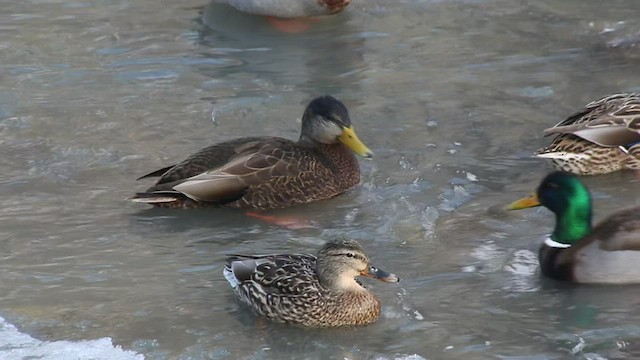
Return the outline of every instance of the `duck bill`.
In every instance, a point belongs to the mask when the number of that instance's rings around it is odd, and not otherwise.
[[[367,277],[374,278],[386,282],[398,282],[400,279],[395,274],[389,273],[373,266],[370,267],[362,271],[361,271],[360,275]]]
[[[342,134],[338,138],[339,140],[355,153],[366,158],[372,158],[373,154],[369,148],[360,141],[355,132],[352,126],[343,128]]]
[[[537,195],[535,194],[534,194],[529,196],[515,201],[508,205],[507,209],[510,210],[516,210],[540,206],[541,204]]]

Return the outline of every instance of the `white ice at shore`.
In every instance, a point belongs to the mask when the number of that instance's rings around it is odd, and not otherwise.
[[[44,360],[144,360],[144,356],[133,351],[124,350],[119,346],[113,345],[110,338],[103,338],[92,340],[70,341],[44,341],[38,340],[24,333],[19,332],[17,328],[0,317],[0,359],[7,360],[37,359]]]

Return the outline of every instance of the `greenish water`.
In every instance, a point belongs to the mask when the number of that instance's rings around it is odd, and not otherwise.
[[[277,33],[263,19],[244,15],[201,1],[161,2],[145,0],[44,1],[4,2],[0,16],[0,194],[0,315],[20,331],[47,342],[111,338],[114,344],[155,359],[401,358],[416,354],[416,359],[636,359],[640,357],[640,287],[572,287],[543,280],[537,272],[536,244],[552,228],[552,214],[542,209],[506,214],[499,207],[532,191],[550,167],[530,155],[548,142],[540,133],[591,100],[618,91],[640,91],[640,57],[635,46],[609,46],[636,33],[640,10],[635,1],[417,1],[354,0],[345,13],[317,22],[310,31],[296,35]],[[246,135],[268,135],[297,138],[301,113],[309,99],[327,92],[345,102],[360,137],[376,153],[372,161],[361,160],[362,185],[338,198],[276,213],[307,218],[318,227],[294,230],[278,227],[237,213],[212,209],[191,211],[153,210],[124,200],[150,183],[134,179],[215,142]],[[402,277],[400,284],[371,283],[383,303],[383,315],[375,325],[356,329],[313,330],[260,322],[235,301],[221,271],[226,253],[315,252],[324,240],[343,235],[359,238],[377,265]],[[597,220],[619,207],[638,204],[635,174],[623,173],[585,179],[594,192]]]

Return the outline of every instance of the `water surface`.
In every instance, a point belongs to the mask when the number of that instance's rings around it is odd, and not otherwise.
[[[591,100],[618,91],[640,91],[640,56],[632,41],[640,11],[634,0],[604,2],[593,0],[518,2],[502,0],[399,1],[355,0],[345,13],[320,21],[304,34],[282,34],[272,29],[265,20],[201,1],[61,1],[25,0],[5,3],[0,18],[0,133],[2,175],[0,179],[0,316],[37,341],[25,346],[103,341],[105,358],[118,349],[152,359],[412,358],[447,359],[632,359],[640,357],[640,287],[567,286],[539,278],[536,256],[537,243],[552,226],[552,215],[542,208],[506,214],[499,207],[532,191],[550,167],[530,155],[548,142],[540,133]],[[300,216],[313,222],[317,228],[297,230],[279,227],[229,211],[211,209],[191,211],[153,210],[124,200],[151,184],[136,177],[179,160],[210,143],[248,135],[298,136],[302,111],[311,98],[328,92],[345,102],[360,137],[376,154],[371,161],[361,160],[362,185],[338,198],[276,213]],[[369,327],[317,330],[260,322],[235,300],[220,271],[226,253],[315,252],[326,239],[344,235],[360,239],[377,265],[402,277],[400,284],[370,283],[384,303],[382,319]],[[635,174],[623,173],[584,179],[594,191],[597,220],[619,207],[639,204]]]

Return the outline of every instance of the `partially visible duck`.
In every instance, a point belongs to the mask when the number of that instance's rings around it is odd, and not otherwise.
[[[351,0],[214,0],[215,2],[227,4],[235,8],[240,11],[252,14],[266,16],[281,18],[298,18],[311,17],[335,14],[341,12],[350,4]]]
[[[516,201],[509,205],[509,209],[514,210],[543,205],[555,214],[556,224],[551,236],[544,241],[539,250],[539,260],[542,274],[555,279],[579,283],[592,283],[613,284],[640,283],[640,207],[629,208],[616,212],[592,228],[591,222],[592,214],[591,198],[588,190],[576,176],[565,172],[555,172],[548,175],[539,186],[536,194]]]
[[[621,93],[608,96],[590,103],[581,110],[551,128],[544,130],[545,135],[557,134],[551,145],[537,151],[538,157],[551,159],[553,165],[556,169],[580,175],[591,175],[602,174],[624,169],[640,170],[640,94],[634,93]]]

